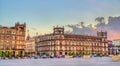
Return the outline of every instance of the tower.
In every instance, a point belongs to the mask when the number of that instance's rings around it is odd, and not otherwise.
[[[57,41],[55,40],[54,42],[54,52],[55,52],[54,55],[58,55],[56,54],[60,55],[64,54],[61,52],[63,51],[62,46],[62,40],[61,40],[64,33],[64,27],[59,27],[57,26],[53,28],[53,34],[55,37],[56,40],[57,38],[57,40],[59,43],[55,43]],[[59,51],[58,50],[57,52],[55,48],[58,47],[60,48]],[[58,45],[58,46],[57,47],[57,45]]]
[[[64,34],[64,25],[63,27],[59,27],[57,26],[53,28],[53,34],[56,35],[60,35]]]
[[[102,38],[102,41],[106,41],[107,39],[107,32],[105,31],[106,32],[100,31],[102,32],[97,32],[97,36]]]
[[[24,50],[25,46],[25,41],[26,27],[26,23],[22,24],[20,24],[19,22],[15,24],[16,34],[16,49],[17,51],[15,53],[16,55],[20,53],[20,55],[21,53],[23,57],[24,55],[25,48]]]
[[[103,55],[108,55],[108,45],[107,36],[107,32],[105,31],[106,32],[100,31],[102,32],[97,32],[97,36],[100,37],[101,41],[100,42],[102,47],[100,48],[103,49],[105,49],[100,51]]]

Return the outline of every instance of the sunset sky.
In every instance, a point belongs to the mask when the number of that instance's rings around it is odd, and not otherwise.
[[[53,26],[60,25],[64,26],[70,24],[76,24],[82,21],[86,24],[85,25],[93,24],[94,25],[96,24],[95,19],[97,17],[104,17],[107,24],[108,21],[107,20],[109,16],[115,17],[120,16],[120,0],[0,0],[0,25],[5,26],[15,26],[13,25],[17,22],[24,23],[25,21],[27,25],[27,29],[29,29],[31,36],[35,35],[36,31],[37,32],[40,34],[48,33],[52,32],[52,30]],[[66,28],[66,30],[68,29],[70,28]]]

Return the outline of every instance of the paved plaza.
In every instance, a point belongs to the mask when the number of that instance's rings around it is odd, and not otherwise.
[[[52,58],[40,59],[21,59],[7,60],[0,60],[0,66],[120,66],[120,62],[112,62],[111,57],[96,57],[88,59],[80,58],[72,58],[68,59],[64,58],[56,58],[50,59]]]

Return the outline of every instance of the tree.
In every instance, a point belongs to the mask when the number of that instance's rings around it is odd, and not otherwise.
[[[3,51],[3,56],[8,57],[9,55],[9,51],[5,51],[4,53]]]
[[[90,55],[90,51],[88,49],[86,52],[87,55]]]
[[[19,57],[22,56],[22,53],[20,52],[19,51],[17,56]]]
[[[76,54],[77,55],[79,55],[78,51]]]
[[[9,56],[13,56],[14,54],[14,52],[12,50],[10,53],[9,51]]]
[[[83,55],[83,51],[80,51],[79,54],[82,55]]]
[[[69,54],[70,56],[75,55],[74,52],[69,52],[68,56]]]
[[[53,51],[55,57],[56,54],[56,51]]]
[[[3,53],[2,52],[1,50],[0,52],[0,57],[1,57]]]
[[[93,50],[92,54],[96,54],[95,50],[94,52]]]
[[[24,56],[27,56],[29,54],[26,52],[24,52]]]

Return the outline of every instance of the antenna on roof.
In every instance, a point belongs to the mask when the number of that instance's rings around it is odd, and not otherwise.
[[[30,39],[29,30],[27,30],[28,34],[27,36],[27,40],[29,40]]]

